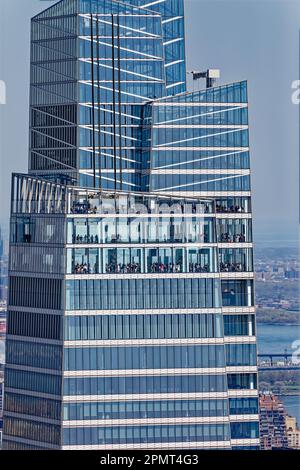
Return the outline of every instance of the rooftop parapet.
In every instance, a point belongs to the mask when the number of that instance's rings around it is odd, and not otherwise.
[[[179,198],[168,195],[160,195],[147,193],[116,191],[85,189],[64,185],[47,180],[33,177],[23,174],[13,174],[12,179],[12,213],[37,214],[114,214],[196,214],[215,214],[215,204],[212,199],[208,199],[193,197],[183,197]]]

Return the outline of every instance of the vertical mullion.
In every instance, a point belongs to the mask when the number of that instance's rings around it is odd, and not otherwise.
[[[95,106],[94,85],[94,48],[93,21],[93,16],[91,13],[91,69],[92,91],[92,136],[93,158],[93,177],[94,187],[96,187],[96,177],[95,156]]]
[[[121,73],[120,46],[120,16],[118,15],[117,33],[118,47],[118,80],[119,94],[118,98],[119,98],[118,104],[119,108],[119,156],[120,176],[120,188],[122,191],[122,127],[121,100]],[[124,129],[124,132],[126,132],[126,129]]]
[[[97,94],[98,108],[98,151],[99,179],[99,186],[100,190],[102,188],[101,169],[101,134],[100,130],[101,126],[100,100],[100,56],[99,47],[100,49],[99,40],[99,22],[97,17],[96,20],[96,26],[97,48],[97,78],[98,90]]]
[[[115,45],[114,24],[114,16],[113,14],[111,15],[112,21],[112,70],[113,92],[113,137],[114,159],[114,188],[116,191],[117,187],[117,178],[116,157],[117,159],[116,152],[116,99],[115,92],[116,92],[115,88],[116,84],[115,75]]]

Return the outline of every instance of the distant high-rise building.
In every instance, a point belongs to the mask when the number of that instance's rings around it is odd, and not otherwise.
[[[296,418],[288,415],[286,415],[286,425],[287,433],[288,447],[292,449],[300,449],[300,430],[298,427]]]
[[[0,302],[1,302],[5,303],[7,299],[7,293],[8,275],[7,268],[8,266],[7,257],[5,254],[4,243],[3,234],[0,226]]]
[[[261,449],[264,450],[287,449],[288,445],[286,418],[286,412],[283,404],[276,395],[270,392],[265,392],[260,394],[259,398],[260,414],[260,433]]]
[[[300,277],[300,270],[292,269],[287,269],[284,274],[285,278],[290,279],[299,279]]]
[[[259,429],[252,243],[252,225],[248,128],[247,83],[243,82],[186,93],[184,36],[184,6],[182,0],[130,0],[126,2],[110,0],[63,0],[32,19],[29,175],[13,175],[10,246],[10,287],[5,382],[4,449],[110,449],[127,448],[256,449],[259,445]]]

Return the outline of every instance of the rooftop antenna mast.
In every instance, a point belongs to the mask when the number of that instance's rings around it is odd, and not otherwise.
[[[193,78],[193,82],[197,81],[202,78],[206,78],[206,88],[210,88],[213,87],[216,82],[220,77],[220,70],[218,69],[209,69],[203,72],[195,71],[187,72],[188,74],[192,74]]]

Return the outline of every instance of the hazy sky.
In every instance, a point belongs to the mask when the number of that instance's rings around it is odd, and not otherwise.
[[[298,107],[291,102],[291,83],[299,78],[299,48],[300,0],[186,0],[186,42],[188,70],[204,70],[209,67],[221,69],[221,83],[249,79],[250,120],[250,138],[252,162],[252,182],[256,233],[269,229],[274,233],[290,232],[296,226],[298,219],[299,152],[298,148],[299,134]],[[0,105],[0,188],[1,220],[7,218],[10,198],[10,175],[12,171],[26,172],[28,153],[28,129],[30,17],[55,2],[36,0],[0,0],[0,79],[7,83],[7,105]]]

